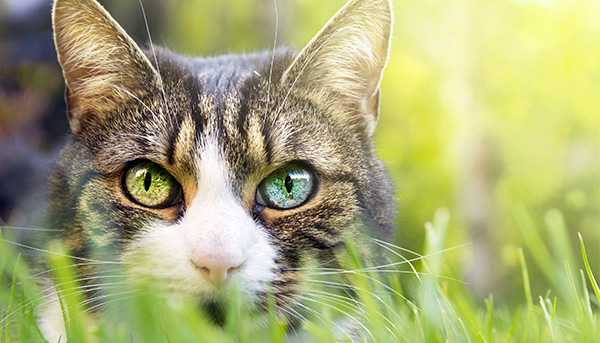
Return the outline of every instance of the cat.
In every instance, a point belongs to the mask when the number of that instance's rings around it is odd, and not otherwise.
[[[280,307],[285,307],[296,294],[303,261],[309,256],[329,258],[344,245],[345,237],[377,236],[390,238],[395,215],[393,186],[375,152],[373,138],[379,110],[380,84],[390,51],[392,24],[392,0],[349,0],[299,53],[284,47],[257,53],[200,58],[185,57],[154,45],[143,51],[96,0],[55,0],[52,14],[55,46],[64,77],[71,136],[52,175],[50,185],[49,212],[51,226],[61,231],[60,238],[72,254],[80,258],[123,261],[130,275],[167,281],[170,290],[204,298],[234,282],[256,303],[264,302],[265,294],[272,293]],[[64,338],[64,324],[58,304],[40,310],[40,327],[49,342]],[[77,269],[83,275],[99,272],[89,265]]]

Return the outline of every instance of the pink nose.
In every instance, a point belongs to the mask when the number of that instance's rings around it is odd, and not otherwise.
[[[191,262],[194,267],[201,272],[204,277],[215,286],[218,286],[224,283],[231,275],[233,273],[237,271],[242,267],[244,261],[241,257],[227,256],[220,254],[212,254],[208,255],[200,254],[196,254],[191,258]]]

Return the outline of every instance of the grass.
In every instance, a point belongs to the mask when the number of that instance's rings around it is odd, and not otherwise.
[[[549,211],[544,219],[545,229],[537,228],[527,210],[516,207],[514,218],[522,233],[524,245],[518,251],[519,274],[509,276],[519,278],[521,287],[510,297],[518,301],[505,302],[491,295],[483,300],[473,296],[455,264],[466,255],[466,245],[447,246],[446,241],[449,219],[448,211],[439,210],[432,221],[426,224],[426,239],[422,254],[384,242],[375,243],[386,254],[386,261],[377,266],[366,265],[357,248],[349,244],[346,252],[341,255],[343,270],[308,267],[301,296],[302,304],[289,310],[293,316],[307,317],[301,328],[295,328],[297,338],[309,342],[351,341],[338,328],[345,323],[357,327],[355,340],[369,342],[550,342],[594,341],[600,335],[600,321],[598,317],[600,290],[589,261],[584,238],[580,234],[575,242],[571,240],[560,211]],[[271,300],[266,312],[256,312],[235,289],[227,293],[224,325],[218,326],[205,316],[191,299],[165,297],[159,286],[150,284],[108,281],[94,282],[110,289],[109,296],[97,299],[103,310],[100,315],[90,315],[84,310],[82,293],[95,287],[81,288],[77,283],[72,261],[59,245],[53,244],[46,250],[51,273],[59,293],[62,310],[68,320],[67,330],[69,342],[285,342],[290,340],[286,322],[277,314]],[[1,323],[0,342],[34,342],[43,341],[36,323],[34,308],[47,300],[33,281],[32,272],[13,246],[4,238],[0,244],[0,272],[3,278],[0,294]],[[570,247],[578,244],[579,254]]]

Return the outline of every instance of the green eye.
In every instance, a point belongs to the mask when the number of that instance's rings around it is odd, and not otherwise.
[[[278,209],[289,209],[297,207],[305,203],[314,192],[316,182],[313,173],[304,166],[296,164],[291,164],[275,171],[262,181],[257,190],[256,198],[258,203],[263,206]]]
[[[151,208],[166,208],[174,205],[180,196],[180,187],[176,180],[164,169],[152,162],[140,162],[130,167],[124,175],[123,181],[123,185],[126,195],[133,201],[141,205]]]

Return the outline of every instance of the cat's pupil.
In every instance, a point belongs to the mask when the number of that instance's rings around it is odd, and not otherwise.
[[[292,193],[291,192],[293,188],[293,182],[292,178],[288,175],[287,175],[284,181],[284,185],[288,193]]]
[[[148,191],[151,185],[152,176],[150,172],[148,171],[146,171],[144,179],[144,188],[146,192]]]

